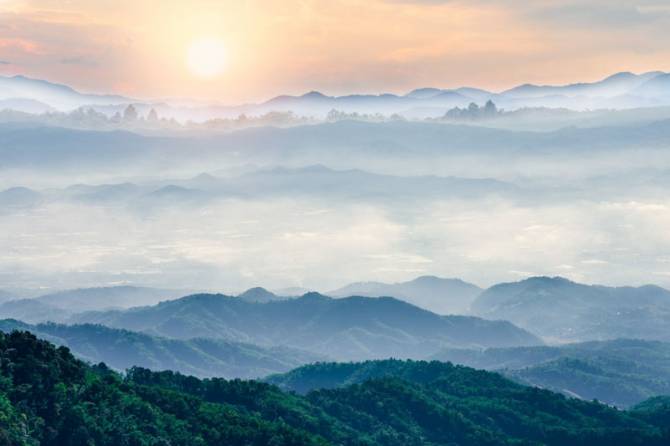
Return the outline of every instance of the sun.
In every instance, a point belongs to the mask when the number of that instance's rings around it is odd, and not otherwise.
[[[188,49],[186,62],[188,67],[192,74],[202,78],[212,78],[221,74],[224,70],[226,66],[226,49],[223,41],[217,38],[202,38],[192,42]]]

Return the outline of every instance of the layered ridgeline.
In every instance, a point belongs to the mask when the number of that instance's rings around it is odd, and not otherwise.
[[[120,111],[128,104],[133,104],[144,113],[155,107],[164,116],[177,118],[183,121],[190,119],[198,120],[227,117],[236,117],[241,114],[256,115],[273,111],[291,111],[300,115],[324,116],[332,110],[348,112],[393,114],[399,113],[405,116],[436,116],[444,114],[446,107],[465,106],[472,102],[482,103],[488,100],[494,100],[507,109],[534,106],[560,107],[578,109],[590,108],[594,109],[644,107],[670,104],[670,74],[658,71],[637,74],[626,72],[619,72],[595,82],[585,82],[563,85],[543,85],[523,84],[505,91],[495,92],[469,87],[446,89],[426,87],[416,89],[401,95],[388,93],[329,96],[313,90],[300,96],[281,95],[260,103],[232,106],[206,105],[196,101],[187,105],[167,102],[156,103],[115,95],[100,95],[81,93],[68,86],[39,79],[34,79],[19,75],[8,77],[0,76],[0,103],[4,108],[33,113],[51,112],[56,110],[69,111],[84,106],[107,112]]]
[[[21,295],[17,293],[6,292],[9,297],[0,305],[0,318],[11,318],[30,323],[49,321],[56,322],[65,321],[72,315],[78,312],[111,309],[118,309],[157,304],[162,301],[178,298],[191,293],[187,290],[180,290],[130,286],[113,286],[110,287],[84,288],[59,291],[28,298],[13,298]]]
[[[375,370],[357,384],[328,390],[318,390],[303,396],[283,392],[270,384],[252,381],[199,380],[170,372],[151,372],[145,369],[132,369],[123,377],[101,365],[92,367],[75,359],[65,347],[58,348],[25,332],[0,334],[0,439],[4,444],[45,446],[85,444],[108,445],[290,445],[367,445],[371,446],[442,445],[613,445],[666,445],[670,440],[668,409],[665,400],[655,399],[630,412],[621,412],[600,404],[569,399],[559,394],[516,384],[496,374],[443,363],[384,361],[343,366],[355,372],[355,368]],[[318,383],[342,366],[337,364],[323,364],[305,369],[300,374]]]
[[[465,314],[469,312],[472,303],[483,290],[473,284],[457,279],[442,278],[431,276],[422,276],[410,281],[390,284],[378,282],[363,282],[353,283],[326,294],[338,297],[353,296],[351,295],[374,297],[391,296],[405,301],[438,314]]]
[[[91,312],[73,316],[71,323],[92,323],[138,331],[170,338],[185,339],[198,337],[219,338],[267,346],[280,345],[306,350],[340,360],[351,360],[395,357],[404,358],[423,358],[436,352],[443,347],[497,347],[542,344],[538,338],[506,321],[490,321],[474,317],[458,316],[441,316],[392,298],[377,298],[355,297],[335,299],[315,293],[309,293],[299,298],[259,303],[224,295],[200,294],[161,303],[155,306],[136,308],[123,311]]]
[[[497,348],[482,350],[447,349],[432,357],[441,361],[448,361],[476,368],[499,371],[511,378],[523,383],[549,389],[587,400],[595,399],[619,407],[629,407],[653,396],[660,395],[670,395],[670,343],[652,341],[619,339],[610,341],[581,343],[556,346]]]
[[[266,198],[291,197],[328,199],[340,203],[351,201],[383,204],[414,203],[417,199],[478,198],[494,195],[498,196],[513,197],[521,195],[524,191],[513,183],[486,178],[439,177],[430,175],[408,176],[379,174],[357,169],[335,170],[319,164],[296,168],[278,168],[257,170],[233,176],[216,176],[204,173],[185,179],[167,179],[94,185],[76,184],[63,188],[31,189],[24,187],[15,187],[0,191],[0,205],[4,211],[23,211],[41,206],[57,204],[78,204],[113,207],[123,204],[136,211],[188,205],[206,205],[229,197],[252,198]]]
[[[508,320],[549,340],[574,341],[603,340],[621,338],[637,338],[670,341],[670,291],[656,286],[628,287],[612,287],[579,284],[563,278],[535,277],[518,282],[499,284],[484,291],[472,304],[472,313],[485,318]]]
[[[298,366],[325,359],[324,357],[307,352],[282,346],[265,347],[220,339],[206,339],[200,338],[184,340],[168,339],[131,331],[87,324],[71,326],[51,323],[31,325],[14,320],[0,320],[0,331],[26,330],[57,345],[67,346],[79,358],[92,363],[102,362],[119,371],[123,371],[134,366],[142,367],[153,370],[171,370],[198,377],[255,378],[288,371]]]
[[[371,161],[401,162],[406,168],[424,166],[427,160],[439,165],[458,155],[502,161],[541,154],[551,160],[551,155],[578,155],[588,148],[595,155],[639,147],[650,149],[666,148],[670,142],[670,120],[665,118],[626,126],[611,125],[595,128],[569,128],[545,132],[514,131],[472,126],[428,122],[398,121],[378,123],[347,121],[283,128],[268,127],[247,129],[208,137],[168,137],[146,136],[123,131],[86,131],[29,124],[0,124],[0,155],[4,169],[19,168],[45,169],[64,168],[83,171],[104,167],[116,172],[126,171],[130,162],[136,163],[136,172],[141,174],[143,168],[160,166],[168,158],[174,166],[184,165],[206,172],[213,164],[224,160],[240,162],[239,146],[245,146],[244,159],[251,163],[263,161],[267,165],[284,165],[288,159],[300,160],[303,165],[316,164],[351,167],[369,165]],[[186,145],[191,149],[187,153],[182,150]]]

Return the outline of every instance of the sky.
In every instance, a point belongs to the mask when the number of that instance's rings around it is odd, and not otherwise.
[[[142,98],[193,97],[227,104],[262,100],[280,94],[298,94],[317,89],[328,94],[404,92],[420,86],[451,87],[467,85],[499,90],[521,83],[562,83],[597,80],[618,71],[670,70],[670,4],[665,0],[335,0],[93,0],[0,0],[0,75],[20,74],[61,82],[87,92],[113,92]],[[215,41],[224,53],[222,67],[215,75],[202,76],[209,66],[193,67],[189,62],[189,51],[201,41]],[[201,63],[207,64],[207,54],[200,55]]]

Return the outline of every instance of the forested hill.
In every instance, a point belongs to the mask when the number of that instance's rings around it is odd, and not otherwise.
[[[378,361],[375,366],[381,369],[391,367],[405,372],[368,380],[343,388],[314,391],[305,396],[283,392],[275,386],[255,381],[212,379],[202,380],[169,372],[151,372],[145,369],[130,369],[125,377],[113,372],[103,365],[89,366],[77,360],[63,347],[58,348],[25,332],[0,333],[0,445],[53,445],[158,446],[251,445],[255,446],[348,445],[352,446],[461,445],[590,445],[667,445],[670,440],[667,407],[661,399],[643,405],[639,411],[621,412],[601,404],[578,401],[547,391],[516,384],[496,374],[438,362]],[[337,365],[324,364],[309,369],[312,374],[330,373]]]

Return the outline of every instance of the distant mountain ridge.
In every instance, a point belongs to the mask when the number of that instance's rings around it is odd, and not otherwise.
[[[83,94],[66,85],[54,83],[45,80],[35,79],[20,75],[10,77],[0,76],[0,100],[17,99],[26,99],[36,101],[51,107],[67,110],[71,110],[86,105],[92,106],[97,105],[122,104],[132,103],[137,101],[130,98],[117,95]]]
[[[392,298],[377,298],[355,297],[334,299],[315,293],[310,293],[298,298],[266,303],[247,302],[242,299],[223,295],[194,295],[148,307],[119,311],[81,313],[70,320],[75,323],[93,323],[139,331],[171,338],[184,339],[197,337],[220,338],[266,346],[281,345],[297,348],[343,360],[395,357],[419,358],[436,352],[440,347],[449,346],[473,347],[527,345],[539,345],[541,340],[505,321],[490,321],[464,316],[440,316]]]
[[[110,113],[110,106],[118,107],[133,103],[147,107],[153,104],[160,108],[162,114],[202,120],[206,117],[235,117],[241,114],[261,114],[273,111],[292,111],[300,115],[315,115],[323,117],[332,109],[350,113],[416,114],[420,110],[433,110],[429,113],[434,115],[437,111],[459,106],[463,107],[472,102],[482,104],[488,100],[493,100],[500,106],[510,109],[541,106],[581,109],[590,108],[626,108],[670,104],[670,92],[667,72],[654,71],[640,74],[625,72],[617,73],[599,81],[559,85],[545,85],[523,84],[501,92],[493,92],[471,87],[460,87],[449,89],[427,87],[415,89],[405,94],[355,94],[339,96],[329,96],[315,90],[298,96],[280,95],[261,103],[226,106],[215,104],[183,107],[183,101],[142,101],[117,95],[83,94],[68,86],[23,76],[0,77],[0,101],[13,101],[17,110],[40,112],[53,108],[69,110],[84,106],[99,106],[103,112]]]
[[[472,308],[473,313],[482,317],[509,320],[547,339],[570,341],[604,340],[624,337],[670,341],[670,291],[651,285],[639,287],[612,287],[579,284],[560,277],[533,277],[519,282],[498,284],[484,291],[474,302]]]
[[[439,314],[468,314],[471,304],[483,290],[477,286],[458,279],[448,279],[431,276],[422,276],[410,281],[391,284],[376,282],[365,282],[353,283],[326,294],[338,297],[355,295],[373,297],[389,296],[403,300],[417,306]]]
[[[193,136],[173,137],[145,136],[123,131],[85,131],[25,124],[0,124],[0,156],[4,161],[2,169],[30,167],[35,169],[64,168],[87,171],[102,165],[110,169],[128,169],[129,163],[154,169],[157,159],[171,157],[176,164],[196,157],[215,161],[226,160],[244,143],[246,156],[265,158],[270,165],[281,165],[287,158],[308,159],[311,165],[328,165],[345,157],[350,159],[349,163],[365,162],[374,157],[383,156],[392,160],[423,161],[437,157],[472,155],[474,151],[481,156],[516,157],[537,154],[540,150],[555,154],[576,154],[588,150],[597,154],[610,153],[614,150],[642,146],[650,150],[667,147],[670,142],[670,118],[650,123],[645,122],[625,127],[617,126],[586,128],[571,127],[547,132],[518,131],[430,122],[399,121],[375,123],[350,120],[285,128],[263,127],[218,134],[205,138]],[[455,177],[450,185],[467,190],[469,185],[479,194],[509,183],[493,180],[479,180]],[[404,181],[410,186],[433,181],[449,194],[449,178],[425,176],[421,179],[409,178]],[[362,171],[332,171],[334,178],[361,175]],[[501,189],[503,193],[514,192],[514,187]],[[185,144],[193,149],[185,153],[182,149]],[[383,180],[385,175],[376,175],[377,180]],[[281,172],[275,172],[275,178],[279,178]]]
[[[164,289],[124,285],[125,286],[117,286],[77,289],[60,291],[36,297],[37,301],[48,304],[61,309],[80,312],[118,308],[126,308],[156,304],[162,301],[175,299],[193,293],[193,290],[184,290]]]
[[[14,187],[0,192],[0,206],[4,207],[5,212],[58,202],[68,202],[110,205],[121,203],[142,209],[150,209],[173,206],[177,204],[205,205],[213,201],[231,197],[326,196],[339,200],[399,202],[424,197],[435,199],[447,197],[516,196],[522,195],[524,190],[512,183],[485,178],[440,177],[428,175],[416,176],[382,175],[362,170],[335,170],[318,164],[295,168],[276,168],[253,171],[236,177],[220,178],[209,176],[205,180],[201,175],[188,179],[163,180],[159,182],[104,184],[95,185],[79,184],[62,189],[36,190],[23,187]]]
[[[288,299],[289,297],[280,296],[265,289],[261,287],[256,287],[249,289],[236,297],[246,302],[266,303],[284,300]]]
[[[591,97],[612,97],[625,94],[640,88],[644,88],[645,83],[657,77],[666,74],[659,71],[649,72],[638,75],[628,72],[622,72],[614,74],[600,81],[589,83],[578,83],[558,86],[544,85],[524,84],[502,92],[501,95],[506,95],[518,98],[521,97],[539,97],[553,95],[564,95],[570,97],[584,96]]]
[[[23,299],[20,292],[13,296],[9,291],[4,299],[0,292],[0,318],[11,318],[30,323],[36,323],[48,321],[55,322],[64,322],[72,315],[80,312],[89,311],[126,308],[156,304],[162,301],[174,299],[191,293],[193,291],[186,290],[164,289],[125,285],[127,286],[115,286],[73,289],[57,291],[45,294],[41,294],[33,291],[33,297]]]

